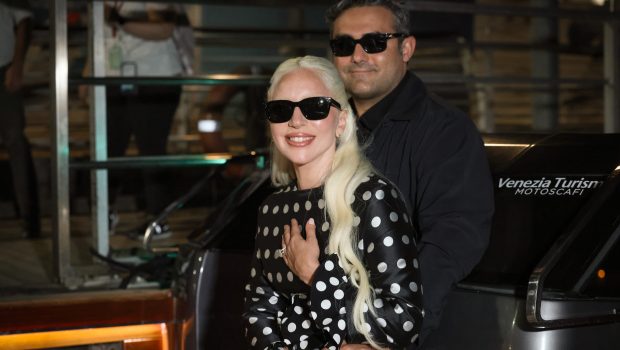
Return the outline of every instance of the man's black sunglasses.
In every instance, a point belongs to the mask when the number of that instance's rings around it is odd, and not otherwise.
[[[401,38],[409,36],[405,33],[368,33],[363,35],[360,39],[354,39],[347,35],[339,36],[329,41],[333,54],[340,57],[352,55],[355,49],[355,45],[359,43],[365,52],[371,54],[383,52],[387,46],[387,41],[392,38]]]
[[[299,107],[305,118],[309,120],[320,120],[326,118],[329,114],[331,106],[335,107],[339,110],[341,110],[341,105],[333,99],[329,97],[309,97],[297,102],[286,100],[273,100],[265,103],[265,112],[268,120],[273,123],[281,123],[288,122],[292,117],[295,107]]]

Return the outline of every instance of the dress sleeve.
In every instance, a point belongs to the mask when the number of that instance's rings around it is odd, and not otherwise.
[[[260,249],[255,249],[255,255],[252,260],[249,281],[245,288],[245,300],[243,317],[245,329],[245,335],[251,346],[250,349],[264,349],[271,344],[282,341],[277,320],[281,316],[286,304],[282,296],[272,288],[271,284],[264,275],[260,255]]]
[[[397,191],[390,186],[386,186],[380,189],[366,191],[361,195],[364,201],[363,209],[355,220],[358,230],[358,240],[356,246],[369,275],[371,287],[374,292],[372,305],[364,305],[364,311],[366,320],[365,327],[369,330],[374,341],[390,348],[401,348],[410,345],[417,339],[423,319],[422,300],[419,268],[414,230],[406,212],[406,208]],[[352,322],[352,308],[357,288],[351,284],[336,254],[332,254],[323,261],[315,274],[311,292],[311,314],[316,324],[329,334],[332,341],[329,345],[335,347],[341,344],[348,334],[357,334]],[[364,338],[357,336],[347,342],[362,342]]]

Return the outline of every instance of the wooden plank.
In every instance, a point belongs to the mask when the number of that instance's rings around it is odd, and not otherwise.
[[[0,332],[33,331],[51,329],[66,329],[78,327],[92,327],[144,323],[157,323],[173,321],[174,315],[174,304],[172,294],[169,290],[123,290],[119,291],[69,293],[43,296],[36,300],[26,297],[9,301],[0,301]]]

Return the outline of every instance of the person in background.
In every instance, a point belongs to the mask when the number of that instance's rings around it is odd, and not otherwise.
[[[105,19],[106,77],[170,77],[191,73],[191,66],[184,48],[185,42],[178,34],[180,24],[187,26],[188,22],[182,6],[163,3],[108,1],[105,7]],[[154,156],[166,154],[167,143],[172,124],[180,99],[181,85],[143,85],[125,84],[107,87],[107,119],[108,157],[119,157],[125,155],[133,136],[140,156]],[[158,215],[172,198],[166,189],[166,174],[160,170],[146,168],[143,172],[146,212],[149,220]],[[112,202],[119,191],[122,179],[119,174],[112,173],[110,181],[110,194]],[[168,225],[164,223],[154,229],[154,238],[167,237],[170,233]]]
[[[363,343],[374,348],[403,348],[416,340],[422,323],[421,290],[415,233],[402,196],[395,186],[374,170],[360,150],[357,139],[355,120],[343,85],[334,66],[327,59],[311,56],[288,59],[278,67],[272,77],[265,109],[272,137],[272,182],[281,189],[268,197],[259,208],[255,250],[246,291],[244,319],[247,339],[253,349],[336,349]]]
[[[21,92],[23,80],[24,63],[30,40],[31,30],[31,14],[26,1],[14,1],[2,0],[0,4],[0,137],[9,155],[9,160],[19,213],[23,223],[25,235],[30,238],[39,237],[41,228],[39,212],[38,187],[30,145],[24,133],[25,123],[24,109]]]
[[[442,339],[432,339],[432,331],[439,327],[442,311],[451,288],[468,274],[481,258],[488,243],[493,210],[493,186],[484,146],[478,131],[467,115],[444,102],[428,91],[424,84],[407,66],[415,51],[416,40],[410,33],[409,13],[402,3],[389,0],[341,0],[328,9],[326,17],[330,27],[330,44],[334,62],[349,93],[357,116],[360,139],[366,146],[365,153],[375,168],[396,184],[405,197],[409,214],[421,238],[418,245],[424,290],[424,306],[425,316],[419,344],[430,348]]]

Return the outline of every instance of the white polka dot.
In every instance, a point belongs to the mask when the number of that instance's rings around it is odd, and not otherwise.
[[[283,212],[284,214],[288,213],[289,209],[289,208],[288,204],[285,204],[283,208]]]
[[[294,277],[292,272],[289,271],[287,274],[287,280],[291,282],[292,282]]]
[[[371,179],[369,178],[371,177],[367,176],[363,178],[361,182],[363,183],[366,182],[367,182]]]
[[[332,261],[329,260],[325,262],[324,266],[327,271],[332,271],[334,267],[334,265]]]
[[[390,291],[394,294],[396,294],[400,292],[400,286],[396,283],[392,283],[390,287]]]
[[[261,295],[265,294],[263,289],[262,287],[258,287],[257,286],[256,291],[257,294],[261,294]]]
[[[409,221],[408,216],[405,214],[403,214],[403,219],[405,223],[408,223]]]
[[[398,198],[397,191],[394,189],[391,190],[391,196],[392,194],[393,198]]]
[[[326,284],[324,282],[320,281],[316,283],[316,289],[320,291],[321,291],[321,292],[326,290]]]
[[[344,296],[344,292],[342,290],[338,289],[334,292],[334,298],[338,300],[341,300]]]
[[[306,201],[305,204],[305,209],[309,211],[312,207],[312,203],[310,201]]]
[[[307,335],[301,335],[299,339],[300,341],[304,341],[304,340],[308,339],[309,336]]]
[[[331,285],[336,286],[338,286],[340,284],[339,280],[335,277],[330,277],[329,281]]]
[[[267,274],[267,277],[270,282],[271,282],[273,281],[273,277],[271,272]]]
[[[364,248],[364,244],[363,239],[359,241],[358,244],[358,249],[363,250]]]
[[[385,328],[387,325],[386,321],[382,318],[378,318],[377,321],[380,325],[381,327]]]
[[[299,315],[301,315],[303,312],[303,308],[299,306],[295,306],[294,308],[294,312]]]
[[[361,220],[360,217],[356,216],[353,219],[353,226],[356,227],[359,225]]]
[[[294,203],[293,207],[293,211],[296,213],[298,212],[300,208],[299,203]]]
[[[340,344],[341,339],[340,335],[336,334],[335,334],[332,336],[333,340],[337,343],[335,344]]]
[[[411,342],[412,343],[414,343],[417,339],[419,336],[419,334],[416,334],[412,337]]]
[[[263,214],[266,214],[268,211],[268,207],[266,204],[262,209]]]
[[[366,332],[370,332],[371,331],[371,327],[370,324],[366,323],[365,322],[363,326]]]
[[[248,320],[250,324],[254,324],[257,320],[257,318],[255,317],[250,317]]]
[[[387,269],[387,264],[384,262],[382,262],[377,265],[377,270],[381,273],[385,272]]]
[[[382,299],[376,299],[373,302],[373,306],[374,304],[375,308],[381,308],[385,305],[384,304],[383,302]]]
[[[279,232],[279,227],[275,227],[273,230],[273,236],[278,236]]]
[[[330,225],[327,221],[323,223],[321,228],[323,232],[327,232],[325,231],[329,230]]]
[[[269,258],[270,254],[270,250],[266,249],[264,253],[264,258],[267,259]]]
[[[370,253],[374,250],[374,243],[370,243],[367,250],[369,254]]]
[[[301,341],[299,344],[300,348],[302,349],[306,349],[307,345],[308,347],[308,342],[304,340],[305,341]]]
[[[257,338],[255,337],[253,337],[251,341],[251,345],[254,346],[257,342]]]
[[[383,190],[379,190],[375,192],[375,196],[378,200],[382,200],[384,198],[385,194]]]
[[[389,236],[384,238],[383,243],[386,247],[389,247],[393,245],[393,238]]]
[[[390,220],[393,222],[397,222],[398,218],[398,217],[397,213],[393,212],[392,211],[389,215]]]
[[[274,296],[270,298],[269,301],[270,304],[274,305],[278,302],[278,298]]]
[[[394,341],[392,337],[388,335],[386,335],[386,339],[387,339],[389,343],[394,343]]]
[[[267,236],[269,232],[269,228],[267,227],[265,227],[263,231],[263,235],[266,236]]]
[[[414,268],[418,269],[417,268],[419,267],[417,258],[413,260],[413,264]]]
[[[276,205],[273,209],[272,212],[273,214],[277,214],[279,211],[279,206]]]
[[[323,199],[319,199],[318,204],[319,209],[324,209],[325,207],[325,200]]]
[[[260,249],[257,249],[256,256],[259,260],[261,256],[261,252]]]
[[[331,302],[328,300],[324,300],[321,302],[321,306],[324,310],[328,310],[331,306]]]
[[[397,261],[397,267],[401,269],[405,268],[406,267],[406,263],[405,259],[402,259],[402,258]]]
[[[373,218],[371,222],[372,227],[375,228],[379,227],[379,226],[381,223],[381,219],[377,216]]]
[[[362,307],[362,311],[365,313],[368,312],[369,309],[367,304],[365,302]]]
[[[363,197],[362,195],[363,200],[368,201],[372,196],[371,192],[370,191],[366,191],[365,193],[364,191]]]
[[[407,332],[411,331],[413,328],[413,323],[410,321],[406,321],[403,325],[403,329]]]
[[[292,333],[293,332],[296,330],[296,325],[294,323],[290,323],[287,327],[288,331]]]
[[[338,323],[338,327],[340,330],[344,330],[346,327],[346,322],[343,320],[339,320]]]
[[[251,270],[251,277],[255,277],[256,273],[256,271],[253,267]]]
[[[322,324],[325,325],[329,325],[332,321],[332,319],[331,318],[327,318],[323,320]]]
[[[307,329],[309,329],[311,324],[309,320],[306,320],[302,322],[302,328]]]
[[[272,333],[272,329],[269,327],[265,327],[263,330],[263,334],[266,335],[268,335]]]
[[[408,236],[407,235],[403,235],[402,238],[402,242],[407,245],[410,243],[410,240]]]
[[[418,286],[416,282],[411,282],[409,285],[410,290],[414,291],[412,292],[417,292],[418,290]]]
[[[341,307],[340,311],[339,309],[339,314],[343,315],[346,314],[346,309],[343,307]]]
[[[349,196],[348,200],[348,204],[353,204],[355,201],[355,197],[356,196],[353,195]]]
[[[402,314],[404,310],[402,308],[400,305],[396,305],[394,308],[394,312],[397,314]]]
[[[316,312],[312,311],[311,312],[311,316],[313,320],[316,320],[317,316]]]

